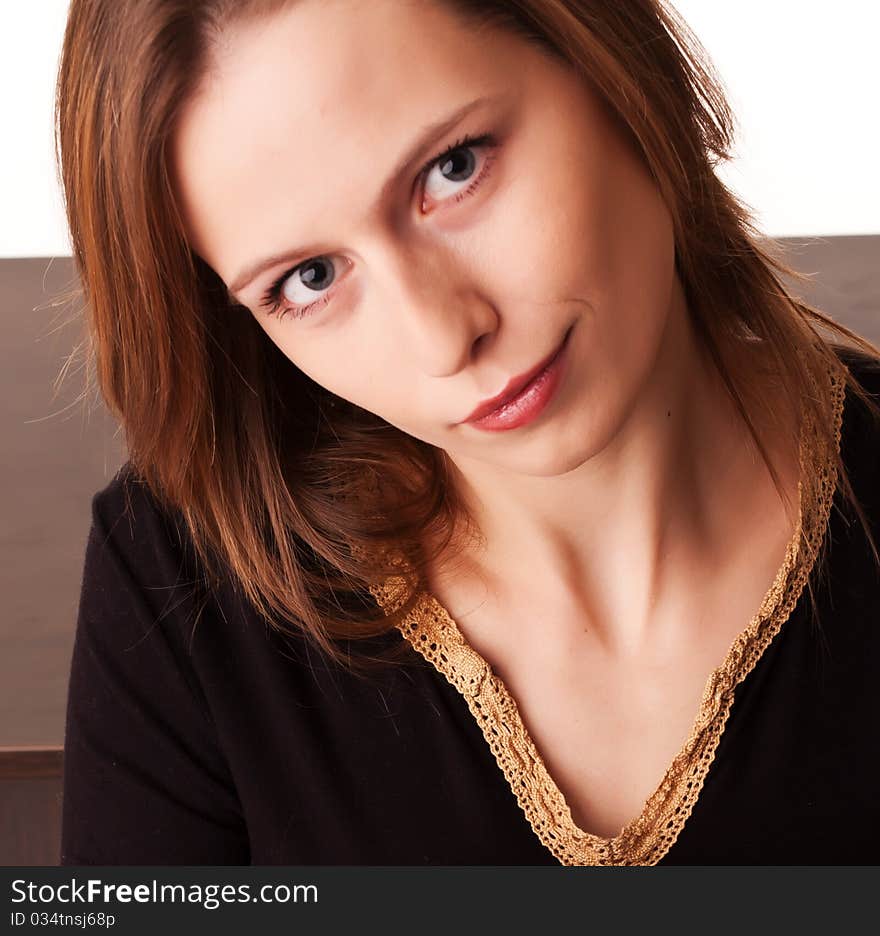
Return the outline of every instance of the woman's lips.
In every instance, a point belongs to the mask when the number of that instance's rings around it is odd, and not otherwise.
[[[502,393],[478,406],[463,422],[484,430],[495,431],[515,428],[531,421],[546,407],[559,384],[563,369],[566,348],[573,326],[568,329],[559,347],[550,355],[525,374],[512,379]]]

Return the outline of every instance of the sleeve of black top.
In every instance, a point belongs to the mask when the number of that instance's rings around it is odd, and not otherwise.
[[[186,636],[193,610],[192,585],[182,574],[182,554],[166,519],[144,489],[128,482],[124,470],[92,500],[92,524],[87,545],[68,691],[63,777],[61,865],[160,865],[249,864],[248,838],[234,784],[218,742],[212,719],[187,650]]]

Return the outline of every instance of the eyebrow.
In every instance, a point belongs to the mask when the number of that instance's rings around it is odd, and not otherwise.
[[[416,141],[404,154],[389,177],[383,185],[377,199],[377,204],[382,202],[400,177],[406,174],[436,140],[444,135],[472,111],[483,105],[497,100],[501,95],[486,95],[472,100],[449,115],[424,127]],[[229,294],[237,293],[268,269],[306,253],[304,249],[296,249],[266,257],[248,266],[237,275],[228,289]]]

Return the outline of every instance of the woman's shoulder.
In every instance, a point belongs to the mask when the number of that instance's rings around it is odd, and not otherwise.
[[[105,643],[105,650],[160,640],[178,644],[184,625],[197,618],[205,596],[204,576],[180,516],[162,503],[128,460],[119,469],[111,480],[94,494],[91,501],[91,522],[85,549],[78,621],[78,639]],[[126,658],[140,656],[129,653]]]
[[[872,535],[880,548],[880,412],[880,359],[859,349],[846,346],[835,346],[835,352],[865,396],[876,407],[873,411],[848,383],[845,388],[840,423],[839,451],[848,482],[862,515],[859,518],[848,497],[844,497],[839,478],[835,492],[835,500],[839,509],[832,514],[832,524],[841,524],[836,533],[838,539],[856,538],[852,541],[858,554],[871,545],[864,538],[863,523],[867,523]],[[861,564],[849,561],[839,566],[842,576],[854,574]],[[876,576],[876,569],[872,566],[871,577]]]
[[[172,512],[162,507],[128,462],[92,499],[92,522],[87,543],[69,678],[65,735],[62,864],[191,864],[247,861],[247,842],[233,780],[219,743],[212,706],[197,659],[192,656],[192,638],[202,607],[198,576],[190,565],[182,533]]]
[[[846,386],[841,423],[841,455],[847,468],[863,478],[865,483],[874,487],[880,482],[880,416],[874,412],[857,396],[852,387]],[[880,409],[880,359],[857,348],[842,346],[834,346],[835,353],[864,394]]]
[[[80,602],[80,629],[113,635],[120,648],[131,640],[140,645],[145,641],[167,642],[186,667],[203,663],[206,656],[224,654],[231,657],[264,652],[270,643],[294,657],[304,656],[306,636],[292,618],[281,632],[267,625],[269,620],[249,601],[227,562],[213,552],[209,570],[197,548],[181,510],[172,506],[157,495],[131,461],[124,462],[112,479],[92,496],[92,520],[86,547]]]
[[[129,541],[133,544],[165,552],[172,551],[181,552],[188,540],[180,513],[162,502],[151,489],[147,482],[130,461],[126,461],[106,485],[95,492],[92,498],[92,522],[109,542]]]
[[[866,391],[873,396],[880,396],[880,358],[870,354],[860,348],[836,344],[832,344],[833,349],[839,360],[844,363],[852,376],[856,378]]]
[[[208,626],[215,641],[231,641],[237,632],[224,633],[223,620],[236,612],[234,589],[227,588],[229,577],[223,576],[209,580],[180,512],[168,506],[157,496],[131,462],[124,463],[110,481],[93,495],[91,503],[91,523],[85,549],[76,638],[133,667],[157,666],[159,657],[174,658],[179,671],[189,673],[196,648],[195,635]]]
[[[87,548],[86,572],[94,576],[123,576],[129,583],[136,583],[144,590],[184,590],[203,596],[207,594],[207,574],[180,510],[163,501],[153,490],[131,461],[126,461],[106,485],[94,493],[91,503],[91,526]],[[215,565],[214,570],[222,573],[222,566]]]

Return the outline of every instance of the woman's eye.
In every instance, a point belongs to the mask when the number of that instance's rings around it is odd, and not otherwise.
[[[333,261],[328,257],[321,256],[309,260],[295,269],[283,282],[280,289],[280,296],[289,303],[295,306],[307,305],[319,298],[333,283],[337,276]]]
[[[258,305],[270,316],[278,315],[281,319],[287,315],[300,318],[310,314],[329,301],[335,291],[330,289],[339,276],[337,266],[329,256],[321,255],[310,259],[287,271],[274,281],[262,298]]]
[[[450,147],[442,154],[430,162],[426,170],[424,188],[425,196],[433,201],[444,201],[451,197],[457,201],[469,194],[483,181],[491,164],[494,141],[490,134],[477,138],[467,137]]]
[[[465,137],[431,160],[420,172],[424,178],[422,208],[427,200],[444,201],[450,198],[457,202],[471,194],[485,179],[493,162],[496,142],[492,135],[488,134],[479,137]],[[302,317],[315,311],[329,301],[335,291],[331,289],[341,272],[341,266],[330,256],[323,255],[311,258],[285,273],[271,285],[259,305],[270,315]]]

